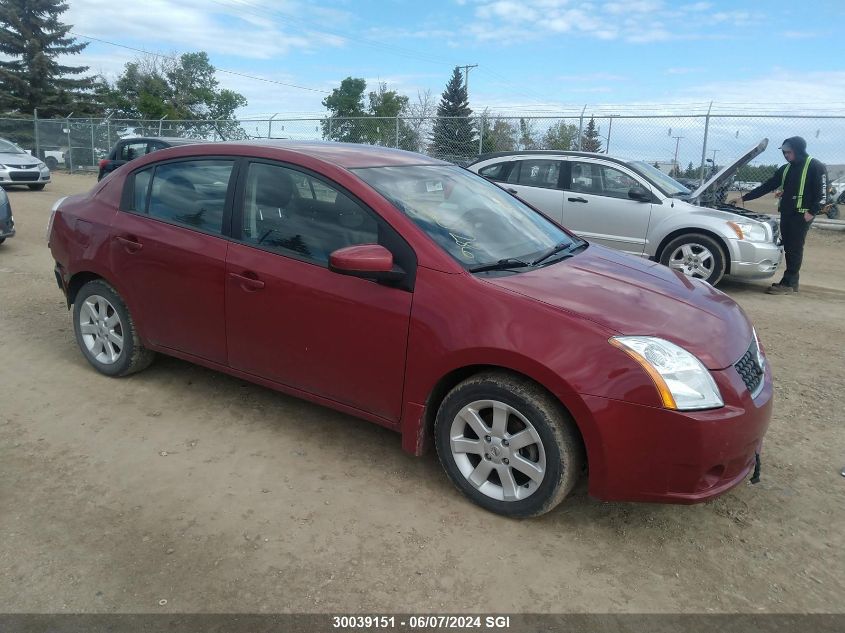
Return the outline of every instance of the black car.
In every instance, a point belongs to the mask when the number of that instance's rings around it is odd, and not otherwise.
[[[8,196],[4,190],[0,187],[0,245],[4,242],[7,237],[11,237],[15,235],[14,222],[11,210],[11,206]]]
[[[98,181],[113,171],[124,164],[151,152],[175,146],[195,143],[204,141],[197,139],[189,139],[174,137],[134,137],[119,140],[112,149],[108,157],[99,161],[99,168]]]

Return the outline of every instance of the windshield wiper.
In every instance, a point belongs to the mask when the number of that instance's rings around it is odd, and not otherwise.
[[[500,270],[504,270],[516,268],[528,267],[533,265],[519,259],[513,258],[506,258],[490,264],[479,265],[468,269],[471,273]]]
[[[535,266],[555,255],[563,251],[569,251],[581,246],[571,242],[560,243],[553,247],[531,263],[531,266]]]

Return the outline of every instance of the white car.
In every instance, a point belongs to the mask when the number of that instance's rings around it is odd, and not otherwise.
[[[723,168],[693,192],[647,162],[627,161],[602,154],[565,151],[536,151],[506,152],[483,156],[466,168],[493,181],[585,239],[599,244],[658,261],[688,276],[703,279],[714,285],[727,275],[754,279],[772,277],[781,259],[778,223],[772,218],[719,203],[720,195],[740,166],[765,150],[769,140],[765,139],[737,161]]]

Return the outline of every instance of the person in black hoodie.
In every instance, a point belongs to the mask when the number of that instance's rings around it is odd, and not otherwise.
[[[806,151],[806,140],[797,136],[785,139],[780,148],[788,163],[779,168],[771,178],[758,187],[739,197],[742,202],[755,199],[777,189],[781,190],[779,203],[781,236],[786,260],[786,268],[781,281],[772,285],[766,292],[779,295],[790,294],[798,291],[800,269],[802,264],[804,245],[807,232],[815,216],[819,214],[826,200],[827,182],[827,173],[826,166],[818,160],[810,157]]]

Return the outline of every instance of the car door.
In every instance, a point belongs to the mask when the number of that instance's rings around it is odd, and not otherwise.
[[[232,195],[236,161],[229,157],[170,161],[150,166],[129,175],[120,211],[112,222],[110,249],[112,270],[119,272],[121,282],[140,329],[152,344],[223,364],[227,361],[224,311],[225,265],[228,242],[223,236],[228,230]]]
[[[289,165],[254,160],[241,176],[233,230],[234,240],[227,253],[226,324],[231,367],[398,422],[401,410],[406,348],[412,297],[410,286],[397,287],[331,272],[327,266],[330,252],[354,244],[380,243],[389,249],[403,269],[412,274],[416,264],[413,252],[391,227],[369,209],[328,180]]]
[[[632,188],[642,188],[651,195],[651,187],[622,166],[589,159],[568,160],[569,168],[564,170],[566,183],[563,205],[563,224],[586,239],[616,249],[639,255],[644,252],[652,210],[652,202],[631,199],[629,193]]]
[[[563,214],[564,198],[561,183],[561,167],[563,163],[560,159],[536,158],[523,158],[515,161],[507,177],[503,186],[516,192],[518,196],[542,212],[556,222],[561,222]]]

